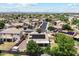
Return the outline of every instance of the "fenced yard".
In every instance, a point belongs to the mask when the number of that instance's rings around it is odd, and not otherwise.
[[[0,44],[0,50],[6,50],[7,51],[11,49],[16,43],[14,42],[5,42],[4,44]]]

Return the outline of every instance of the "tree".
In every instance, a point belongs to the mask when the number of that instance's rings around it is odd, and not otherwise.
[[[64,24],[62,27],[63,30],[73,30],[71,28],[68,24]]]
[[[41,29],[39,28],[35,30],[39,33],[41,33]]]
[[[71,37],[65,34],[59,33],[56,35],[56,40],[55,40],[58,46],[59,47],[55,47],[50,50],[52,51],[51,55],[55,55],[64,56],[74,56],[76,53],[76,49],[74,48],[75,44],[74,39]]]
[[[50,30],[51,31],[55,29],[54,27],[50,26],[49,25],[48,30]]]
[[[54,56],[60,56],[60,54],[59,47],[54,47],[50,50],[50,54]]]
[[[31,40],[30,40],[27,45],[27,54],[33,56],[37,56],[42,54],[42,49],[37,45],[35,41]]]
[[[5,25],[4,21],[0,21],[0,29],[3,29]]]
[[[52,20],[48,18],[44,20],[47,22],[50,22]]]
[[[49,44],[46,48],[45,46],[44,53],[49,54],[50,54],[50,46]]]
[[[79,24],[79,19],[75,18],[72,19],[72,24],[76,24],[75,25]]]
[[[64,15],[59,15],[58,17],[61,21],[68,22],[68,18],[67,15],[66,15],[62,14]]]

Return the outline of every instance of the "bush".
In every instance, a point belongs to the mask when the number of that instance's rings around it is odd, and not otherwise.
[[[42,54],[43,52],[42,48],[41,48],[37,45],[35,41],[31,40],[30,40],[27,45],[27,50],[26,50],[28,55],[33,56],[38,56]]]
[[[67,24],[66,24],[62,26],[62,29],[65,30],[72,30],[71,27]]]
[[[4,21],[0,21],[0,29],[3,29],[5,25]]]
[[[50,22],[51,20],[52,19],[47,19],[49,18],[45,19],[46,22]]]
[[[39,33],[41,33],[41,29],[39,27],[36,31]]]
[[[2,50],[0,50],[0,53],[2,53]]]
[[[55,28],[51,26],[49,26],[48,29],[50,31],[54,30]]]

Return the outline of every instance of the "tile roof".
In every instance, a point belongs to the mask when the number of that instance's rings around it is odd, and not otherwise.
[[[14,34],[19,34],[22,30],[23,29],[11,28],[7,28],[9,29],[4,29],[4,30],[0,32],[0,34],[9,34],[7,33]]]

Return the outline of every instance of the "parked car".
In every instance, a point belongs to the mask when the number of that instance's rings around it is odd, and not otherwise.
[[[19,47],[18,46],[14,46],[12,49],[12,52],[18,52],[19,51]]]

